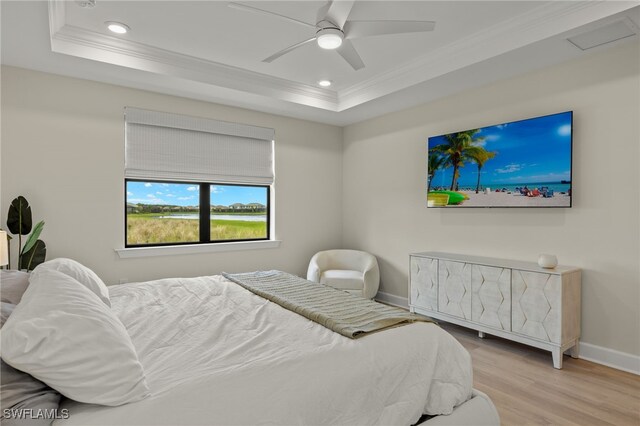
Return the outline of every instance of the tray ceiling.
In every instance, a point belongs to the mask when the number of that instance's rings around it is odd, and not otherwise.
[[[586,54],[567,41],[567,37],[619,21],[637,33],[638,2],[526,1],[356,1],[349,18],[355,20],[436,20],[433,32],[389,35],[357,39],[353,42],[366,66],[356,72],[335,52],[322,50],[314,43],[310,43],[270,63],[261,62],[264,58],[314,34],[309,28],[269,16],[235,9],[220,1],[97,1],[94,7],[81,7],[79,1],[52,0],[48,2],[2,2],[2,63],[7,64],[261,110],[342,125],[403,108],[472,87]],[[259,1],[242,3],[315,24],[317,11],[327,2],[309,1]],[[105,21],[120,21],[132,28],[126,35],[116,35],[106,30]],[[320,88],[316,82],[325,79],[334,82],[330,88]],[[17,38],[13,30],[23,34]]]

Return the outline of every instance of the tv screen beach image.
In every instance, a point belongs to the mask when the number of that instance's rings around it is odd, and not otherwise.
[[[461,208],[466,207],[571,207],[572,111],[437,136],[428,138],[427,177],[427,207]]]

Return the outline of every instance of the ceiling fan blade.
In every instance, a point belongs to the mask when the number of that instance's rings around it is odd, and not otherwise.
[[[435,22],[431,21],[349,21],[345,24],[344,31],[346,38],[356,38],[382,35],[433,31],[435,27]]]
[[[286,16],[276,13],[246,5],[241,3],[233,2],[229,2],[227,7],[233,8],[239,10],[251,12],[279,18],[282,19],[312,28],[312,29],[317,30],[316,25],[312,24],[302,21]]]
[[[328,5],[321,9],[319,13],[322,13],[326,7],[326,12],[323,17],[319,17],[319,21],[326,20],[336,25],[341,29],[343,28],[354,5],[355,1],[351,0],[333,0],[328,3]]]
[[[341,46],[336,51],[350,64],[353,69],[357,71],[365,66],[362,60],[352,44],[350,40],[344,40]]]
[[[276,59],[302,46],[316,39],[316,37],[311,38],[295,44],[284,49],[278,52],[263,60],[262,62],[270,63]]]

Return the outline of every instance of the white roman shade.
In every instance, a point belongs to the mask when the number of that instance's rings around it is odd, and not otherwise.
[[[187,116],[125,107],[125,177],[135,179],[186,181],[267,185],[272,184],[274,179],[273,162],[273,142],[275,134],[273,129]]]

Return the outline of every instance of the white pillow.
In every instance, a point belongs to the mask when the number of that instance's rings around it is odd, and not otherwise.
[[[113,406],[141,400],[149,394],[143,370],[126,329],[112,311],[94,294],[76,280],[58,271],[43,268],[38,274],[31,274],[29,287],[2,329],[0,346],[2,359],[15,368],[30,374],[69,398],[82,402]]]
[[[31,274],[37,274],[39,270],[46,269],[50,269],[59,271],[73,278],[82,284],[98,296],[107,306],[111,307],[108,288],[100,278],[90,269],[76,261],[68,258],[58,258],[43,263],[36,267]]]

